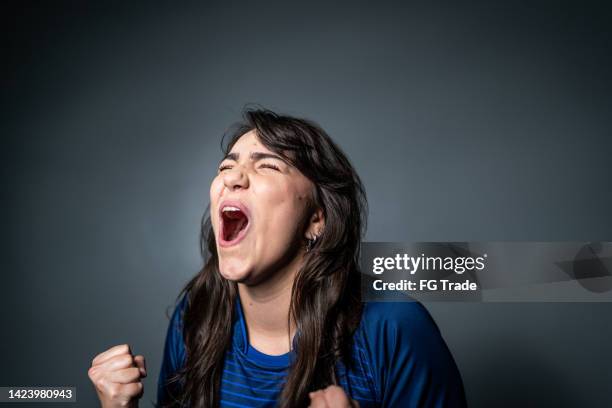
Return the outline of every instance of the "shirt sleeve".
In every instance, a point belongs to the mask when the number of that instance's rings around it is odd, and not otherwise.
[[[366,342],[374,372],[372,373],[379,392],[379,398],[383,407],[400,407],[463,408],[467,406],[463,384],[458,368],[435,322],[427,310],[418,301],[408,302],[383,302],[369,303],[365,310],[364,322]]]
[[[167,403],[171,396],[176,395],[179,389],[178,384],[170,381],[172,375],[176,373],[179,369],[184,364],[185,352],[182,331],[182,317],[186,303],[186,297],[185,294],[175,308],[170,320],[167,330],[158,382],[157,395],[157,404]]]

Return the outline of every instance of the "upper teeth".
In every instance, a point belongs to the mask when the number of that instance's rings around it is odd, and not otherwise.
[[[239,208],[230,206],[227,206],[222,209],[222,212],[231,211],[242,211]]]

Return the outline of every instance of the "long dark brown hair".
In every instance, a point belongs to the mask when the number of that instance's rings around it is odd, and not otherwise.
[[[305,253],[302,267],[298,272],[292,287],[290,315],[296,325],[296,342],[297,354],[289,371],[278,402],[280,407],[303,407],[309,404],[308,393],[339,382],[335,364],[341,361],[347,368],[352,366],[351,352],[353,335],[360,321],[362,310],[358,261],[362,234],[365,230],[367,219],[367,200],[361,180],[344,153],[320,126],[309,120],[278,114],[266,109],[247,107],[243,113],[243,121],[230,128],[230,141],[223,150],[226,155],[242,135],[254,129],[261,144],[287,160],[313,182],[315,189],[313,208],[322,208],[325,218],[324,229],[312,249]],[[181,384],[168,406],[218,407],[225,352],[231,343],[235,301],[238,292],[236,283],[223,278],[219,272],[215,237],[208,207],[202,219],[200,242],[204,265],[200,272],[188,282],[178,297],[187,296],[183,332],[186,354],[185,363],[172,380]]]

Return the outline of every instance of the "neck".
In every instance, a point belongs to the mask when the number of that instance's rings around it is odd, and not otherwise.
[[[291,300],[291,291],[295,276],[300,266],[297,259],[284,268],[278,271],[269,279],[259,284],[251,286],[238,282],[238,290],[244,317],[247,328],[249,343],[258,350],[267,354],[274,355],[283,354],[291,350],[291,340],[295,333],[295,322],[289,322],[289,315]]]

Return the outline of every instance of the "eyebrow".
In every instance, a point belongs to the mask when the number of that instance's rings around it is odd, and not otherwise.
[[[256,161],[269,158],[280,160],[286,163],[286,160],[279,156],[274,154],[262,152],[253,152],[249,155],[252,161]],[[232,152],[227,154],[220,162],[220,163],[225,160],[229,160],[238,161],[240,155],[236,152]]]

